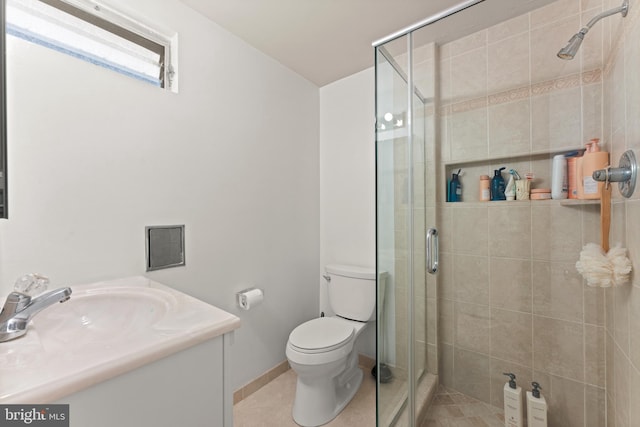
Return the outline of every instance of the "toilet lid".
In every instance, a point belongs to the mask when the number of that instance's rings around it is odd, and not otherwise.
[[[289,343],[302,351],[311,352],[316,352],[320,350],[328,351],[334,348],[339,347],[350,340],[354,333],[354,327],[338,319],[329,317],[322,317],[305,322],[294,329],[289,336]]]

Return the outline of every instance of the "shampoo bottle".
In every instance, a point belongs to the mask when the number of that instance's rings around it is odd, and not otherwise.
[[[513,373],[503,373],[510,378],[504,387],[504,405],[505,427],[523,427],[523,415],[522,392],[521,387],[517,386],[515,381],[516,377]]]
[[[599,199],[601,194],[602,188],[604,184],[603,182],[597,182],[593,179],[592,175],[595,170],[603,169],[607,167],[609,163],[609,153],[601,151],[599,144],[599,139],[593,139],[587,144],[587,150],[583,157],[582,164],[583,196],[584,199]]]
[[[505,191],[506,188],[504,179],[501,174],[502,170],[507,168],[503,167],[494,171],[494,176],[491,182],[491,200],[493,201],[506,200]]]
[[[452,173],[452,178],[449,185],[449,202],[462,202],[462,187],[460,183],[459,178],[461,171],[459,168],[458,173]]]
[[[536,382],[532,382],[533,390],[526,392],[527,408],[527,415],[528,427],[547,427],[547,406],[545,398],[540,393],[540,385]]]

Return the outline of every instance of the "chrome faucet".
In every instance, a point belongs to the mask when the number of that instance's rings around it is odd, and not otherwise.
[[[50,291],[33,298],[29,295],[21,292],[13,292],[9,294],[0,313],[0,342],[8,341],[19,337],[27,333],[27,325],[31,318],[43,309],[57,302],[64,302],[68,300],[72,292],[71,288],[66,287]]]

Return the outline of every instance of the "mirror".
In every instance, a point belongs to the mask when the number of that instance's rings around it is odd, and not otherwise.
[[[6,103],[6,26],[5,18],[6,16],[6,0],[0,0],[0,9],[1,13],[0,26],[0,218],[8,218],[7,193],[7,126]]]

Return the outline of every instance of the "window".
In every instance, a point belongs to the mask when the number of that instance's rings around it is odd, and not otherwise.
[[[10,35],[24,39],[159,87],[175,90],[175,73],[171,58],[171,46],[176,40],[159,33],[117,11],[89,0],[8,0],[6,32]]]

